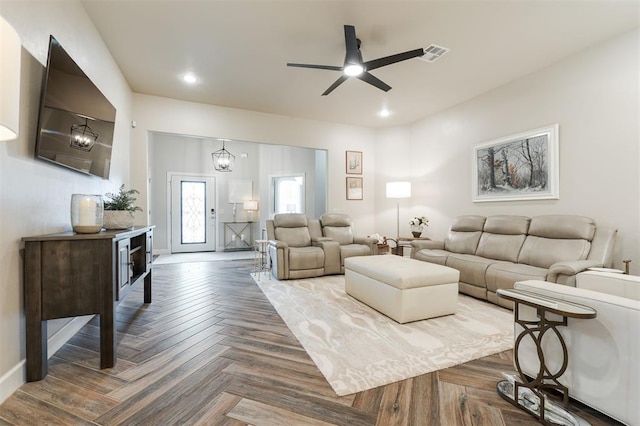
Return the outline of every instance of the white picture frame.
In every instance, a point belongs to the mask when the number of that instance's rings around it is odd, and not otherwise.
[[[245,201],[253,199],[252,197],[253,187],[253,180],[230,180],[228,183],[228,203],[242,203]]]
[[[476,145],[473,150],[472,197],[473,202],[517,201],[526,200],[559,199],[559,124],[551,125],[492,140]]]
[[[346,200],[363,200],[363,177],[346,177]]]

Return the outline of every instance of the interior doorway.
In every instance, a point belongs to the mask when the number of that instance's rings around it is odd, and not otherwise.
[[[216,210],[215,177],[203,175],[183,175],[170,173],[168,181],[169,185],[170,200],[169,219],[171,231],[171,253],[216,251]]]

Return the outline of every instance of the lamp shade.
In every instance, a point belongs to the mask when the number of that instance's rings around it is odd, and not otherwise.
[[[411,197],[411,182],[388,182],[386,185],[386,198],[395,198],[397,199],[402,198],[407,198]]]
[[[19,113],[20,77],[21,55],[21,42],[17,33],[9,23],[5,19],[0,16],[0,141],[15,139],[18,135]]]
[[[254,210],[258,210],[258,201],[252,200],[248,200],[243,202],[243,209],[246,210],[252,211]]]

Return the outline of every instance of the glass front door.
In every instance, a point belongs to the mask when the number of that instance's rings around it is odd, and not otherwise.
[[[215,251],[216,247],[215,218],[215,178],[202,176],[190,176],[172,175],[170,180],[171,200],[171,208],[170,212],[171,218],[172,253],[210,251]]]

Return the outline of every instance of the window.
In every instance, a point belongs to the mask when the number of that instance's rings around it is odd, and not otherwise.
[[[273,199],[273,213],[305,213],[305,185],[304,174],[296,174],[292,175],[288,175],[272,177]]]

